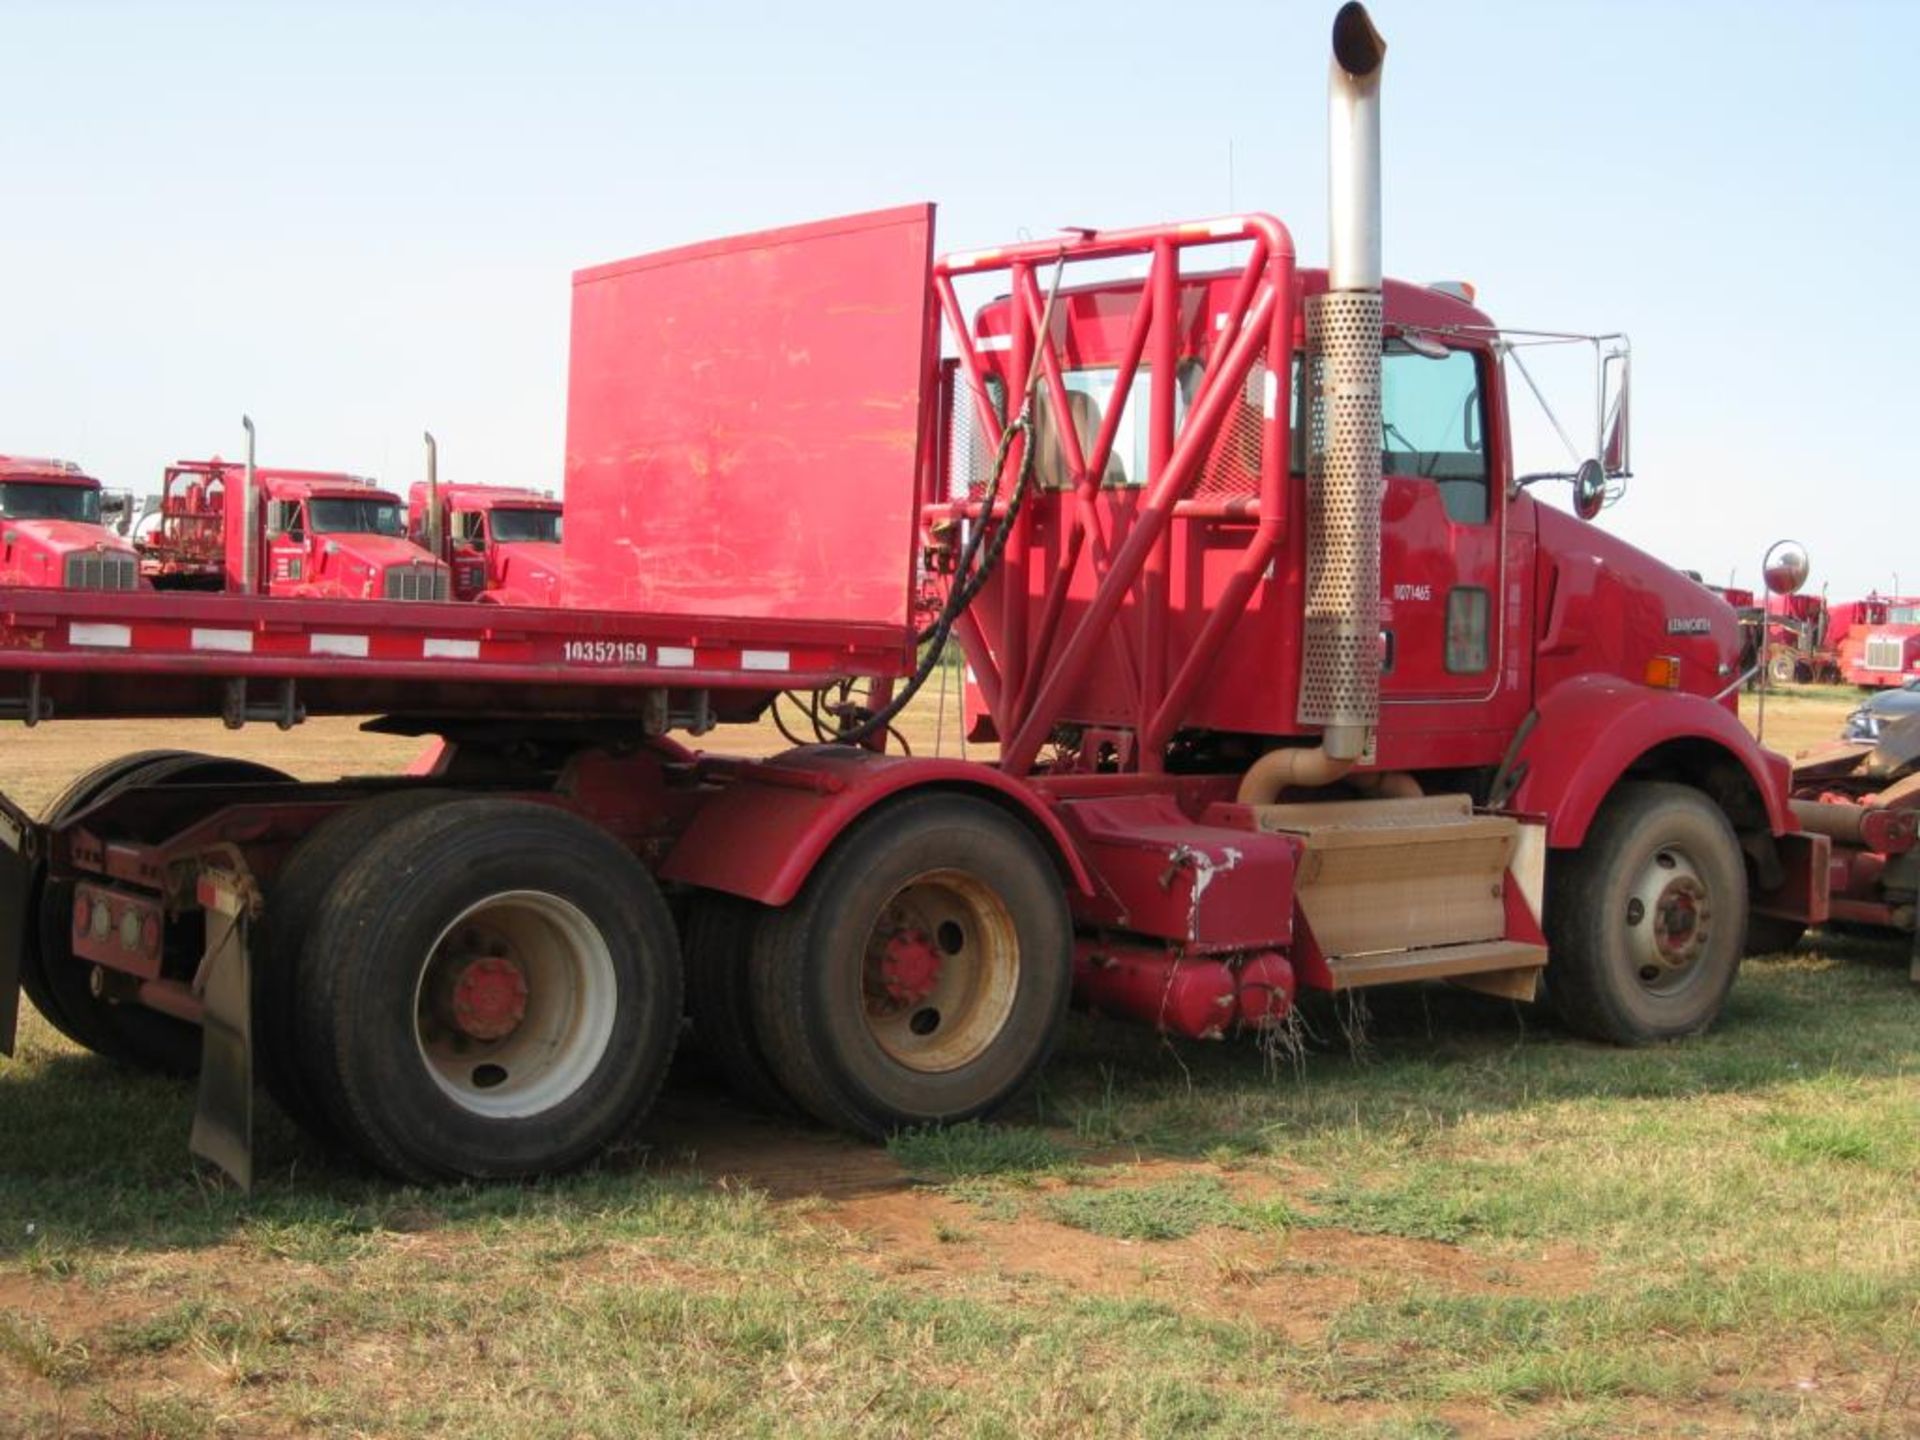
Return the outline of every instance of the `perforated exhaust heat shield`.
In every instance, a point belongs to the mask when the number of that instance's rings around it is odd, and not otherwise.
[[[1378,715],[1380,665],[1379,638],[1381,461],[1381,369],[1382,297],[1378,291],[1328,292],[1306,300],[1309,377],[1307,485],[1307,578],[1304,620],[1304,657],[1297,717],[1301,723],[1323,726],[1326,751],[1337,759],[1359,758]]]

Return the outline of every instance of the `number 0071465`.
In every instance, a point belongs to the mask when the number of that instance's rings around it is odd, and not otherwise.
[[[648,659],[648,648],[643,642],[600,640],[571,640],[563,642],[563,658],[567,663],[593,665],[632,665],[645,664]]]

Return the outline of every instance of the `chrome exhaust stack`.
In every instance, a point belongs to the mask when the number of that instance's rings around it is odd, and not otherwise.
[[[442,517],[440,508],[437,463],[437,443],[431,431],[423,433],[426,452],[426,510],[424,531],[427,549],[438,562],[447,558],[443,551]]]
[[[1330,241],[1327,292],[1305,304],[1311,381],[1308,446],[1307,569],[1302,680],[1297,719],[1323,727],[1322,747],[1330,761],[1356,762],[1368,753],[1378,716],[1380,667],[1381,350],[1383,331],[1381,233],[1380,86],[1386,46],[1361,3],[1343,4],[1333,23],[1330,74]]]
[[[259,593],[260,514],[255,474],[256,468],[256,435],[254,423],[249,416],[243,414],[242,423],[246,433],[246,451],[242,499],[242,589],[249,595]]]

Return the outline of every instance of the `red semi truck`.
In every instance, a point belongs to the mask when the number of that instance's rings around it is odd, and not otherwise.
[[[230,477],[237,490],[243,466],[216,458],[206,461],[181,460],[165,469],[158,507],[143,518],[135,532],[142,573],[158,589],[219,590],[224,587],[226,534],[225,503]]]
[[[101,482],[65,460],[0,456],[0,585],[99,590],[137,589],[140,579],[138,558],[131,543],[103,521]]]
[[[407,529],[410,540],[451,565],[454,598],[509,605],[553,605],[559,603],[562,577],[562,504],[550,494],[520,487],[416,482],[409,488]],[[438,491],[438,529],[434,529],[430,491]]]
[[[1900,685],[1920,673],[1920,598],[1870,596],[1856,605],[1852,622],[1840,644],[1840,666],[1846,681],[1857,686],[1876,689]]]
[[[1578,1033],[1626,1044],[1694,1033],[1714,1021],[1741,959],[1750,914],[1798,924],[1825,920],[1830,837],[1801,831],[1788,804],[1788,768],[1739,723],[1736,616],[1699,585],[1591,525],[1607,486],[1598,460],[1570,475],[1580,519],[1542,503],[1512,463],[1501,330],[1457,295],[1380,278],[1377,97],[1384,46],[1356,3],[1333,27],[1333,237],[1327,270],[1298,268],[1287,228],[1266,214],[1065,235],[935,258],[928,205],[719,241],[579,272],[574,281],[563,606],[386,605],[234,594],[127,597],[56,594],[0,617],[0,677],[24,706],[92,716],[378,714],[380,730],[440,738],[429,774],[305,784],[245,762],[174,753],[129,755],[82,778],[41,818],[0,801],[0,998],[20,983],[52,1022],[92,1050],[201,1074],[193,1148],[246,1178],[254,1075],[297,1120],[391,1173],[420,1180],[546,1172],[590,1157],[649,1108],[685,1014],[740,1088],[862,1135],[990,1113],[1028,1082],[1052,1050],[1070,1000],[1193,1037],[1260,1029],[1284,1018],[1296,993],[1438,978],[1523,1001],[1540,992]],[[889,752],[889,724],[953,638],[963,649],[1000,751],[994,763]],[[672,737],[763,717],[777,695],[855,687],[836,740],[756,761],[703,755]],[[922,630],[914,605],[921,575],[941,576],[939,612]],[[1005,297],[967,312],[963,287]]]
[[[448,569],[408,539],[399,497],[363,477],[343,473],[258,467],[218,459],[178,462],[165,471],[158,519],[141,543],[142,566],[157,588],[175,590],[231,590],[294,597],[356,599],[447,599]],[[254,522],[250,528],[247,507],[233,501],[252,489]]]
[[[1836,628],[1843,634],[1849,613],[1842,606],[1838,616],[1822,595],[1791,593],[1767,595],[1764,605],[1767,623],[1769,677],[1775,684],[1838,684],[1843,676]]]

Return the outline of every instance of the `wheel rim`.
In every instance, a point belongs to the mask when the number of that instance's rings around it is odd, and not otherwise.
[[[1687,851],[1671,845],[1655,849],[1628,895],[1624,913],[1629,959],[1640,985],[1650,993],[1665,995],[1687,988],[1699,974],[1714,936],[1714,911],[1711,890]]]
[[[592,921],[570,901],[542,892],[513,890],[474,903],[441,931],[421,968],[414,992],[413,1025],[418,1052],[438,1088],[468,1113],[494,1119],[520,1118],[551,1109],[575,1094],[595,1071],[609,1048],[614,1023],[618,984],[608,944]]]
[[[862,976],[864,1015],[870,1034],[883,1052],[902,1066],[924,1073],[952,1071],[976,1059],[989,1048],[1012,1014],[1020,973],[1018,933],[1009,909],[995,892],[965,872],[943,870],[921,874],[899,889],[883,908],[867,939]]]

